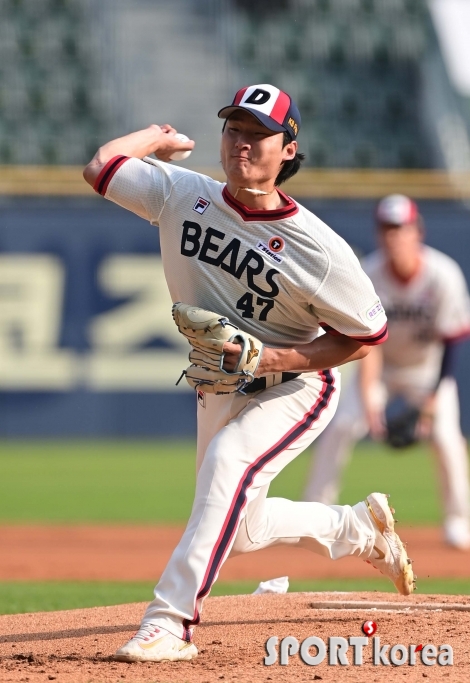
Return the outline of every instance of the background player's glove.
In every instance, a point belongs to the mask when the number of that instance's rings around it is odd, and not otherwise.
[[[420,411],[414,407],[409,407],[399,414],[393,417],[387,418],[386,431],[386,442],[392,447],[396,449],[402,449],[414,444],[419,440],[417,430],[418,424],[420,417]]]
[[[227,318],[217,313],[186,304],[177,303],[172,306],[172,314],[179,331],[186,337],[193,348],[188,356],[192,364],[183,373],[191,387],[208,393],[221,394],[232,393],[240,391],[254,380],[254,374],[260,361],[263,344],[255,337],[242,331]],[[223,370],[224,355],[223,346],[226,341],[241,345],[240,359],[234,371],[230,372]]]

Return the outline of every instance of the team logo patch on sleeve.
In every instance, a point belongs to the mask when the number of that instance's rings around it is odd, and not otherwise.
[[[210,201],[207,200],[201,197],[198,197],[198,198],[194,206],[193,205],[193,210],[199,213],[199,214],[203,214],[210,204]]]
[[[278,236],[273,236],[275,237],[271,237],[268,243],[268,247],[272,252],[277,253],[281,252],[285,247],[285,243],[283,238]]]

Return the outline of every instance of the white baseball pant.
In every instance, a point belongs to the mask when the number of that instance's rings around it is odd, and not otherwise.
[[[320,374],[312,373],[253,394],[204,395],[204,405],[198,404],[198,435],[196,492],[191,515],[186,529],[155,589],[155,597],[146,610],[142,623],[151,623],[167,629],[176,636],[189,640],[193,626],[199,622],[203,601],[209,593],[223,563],[231,551],[235,554],[249,552],[277,544],[298,545],[335,560],[350,555],[369,557],[373,547],[375,532],[363,502],[353,506],[327,506],[318,503],[300,502],[266,497],[270,483],[281,470],[304,450],[320,434],[330,421],[336,409],[339,393],[339,372],[327,370]]]
[[[459,405],[457,386],[454,378],[448,377],[441,380],[436,397],[436,414],[433,426],[432,441],[438,462],[445,519],[459,518],[468,520],[470,511],[469,506],[470,497],[467,446],[461,431]],[[367,435],[368,427],[363,410],[357,374],[343,394],[337,413],[329,428],[318,442],[305,494],[306,500],[322,502],[328,505],[335,503],[338,499],[341,476],[355,443]],[[425,397],[425,392],[413,386],[407,389],[402,387],[400,391],[411,404],[419,407]],[[385,398],[387,393],[384,386]]]

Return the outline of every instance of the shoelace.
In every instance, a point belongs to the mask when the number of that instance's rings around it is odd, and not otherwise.
[[[161,632],[159,628],[152,624],[143,624],[139,629],[134,635],[133,638],[141,639],[142,640],[149,641],[153,637]]]

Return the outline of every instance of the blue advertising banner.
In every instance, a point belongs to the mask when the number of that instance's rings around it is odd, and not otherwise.
[[[158,231],[140,219],[98,198],[89,200],[22,199],[4,203],[0,210],[0,433],[4,436],[21,435],[121,435],[186,434],[195,432],[194,395],[184,381],[176,388],[175,383],[187,363],[188,345],[176,329],[171,317],[171,301],[166,287],[160,256]]]
[[[185,382],[174,386],[187,361],[188,346],[174,326],[160,255],[158,230],[135,216],[99,198],[56,199],[23,197],[2,200],[0,215],[0,436],[121,436],[186,435],[195,433],[195,397]],[[453,202],[421,202],[427,228],[427,242],[456,258],[470,280],[470,212],[463,206]],[[374,246],[372,201],[327,200],[304,203],[351,243],[359,253],[368,253]],[[467,346],[460,355],[459,372],[464,430],[470,434],[470,360]]]

